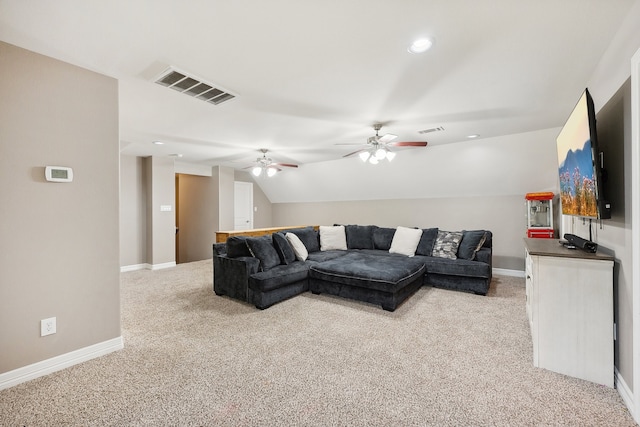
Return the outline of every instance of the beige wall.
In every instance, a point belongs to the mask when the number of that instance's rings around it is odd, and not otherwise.
[[[371,224],[388,227],[405,226],[414,226],[422,228],[435,227],[445,230],[453,231],[467,229],[487,229],[493,232],[494,268],[498,268],[523,271],[524,265],[524,250],[521,238],[525,237],[526,227],[524,198],[519,196],[502,197],[439,198],[427,199],[378,200],[368,201],[301,203],[283,203],[273,204],[274,226],[301,225],[331,225],[335,223],[354,224]]]
[[[120,266],[131,266],[145,264],[147,259],[147,236],[146,232],[147,222],[147,177],[144,165],[144,158],[131,156],[120,156]]]
[[[147,262],[152,268],[169,266],[175,263],[175,185],[174,162],[172,158],[148,157],[144,159],[148,186],[147,193]],[[165,212],[160,209],[167,205],[171,209]]]
[[[0,374],[25,366],[120,337],[118,186],[118,85],[116,80],[0,42],[0,195],[0,241],[3,249],[0,258]],[[44,180],[45,165],[73,167],[74,179],[72,183],[51,183]],[[40,319],[57,317],[57,334],[40,338]]]

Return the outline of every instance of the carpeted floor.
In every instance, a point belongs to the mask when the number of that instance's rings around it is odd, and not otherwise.
[[[211,260],[206,260],[163,270],[130,272],[121,274],[123,330],[125,349],[0,392],[0,425],[5,426],[218,426],[556,426],[630,426],[635,425],[616,390],[533,367],[531,339],[525,313],[523,278],[495,277],[488,297],[424,287],[392,313],[371,305],[308,292],[263,311],[213,293]]]

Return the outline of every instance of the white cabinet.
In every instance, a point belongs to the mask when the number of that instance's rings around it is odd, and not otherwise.
[[[525,239],[526,255],[526,310],[530,325],[533,343],[533,366],[613,387],[614,383],[613,290],[613,257],[564,248],[556,239]]]

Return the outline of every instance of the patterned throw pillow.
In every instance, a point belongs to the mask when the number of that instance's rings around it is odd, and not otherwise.
[[[463,232],[454,232],[439,230],[432,252],[432,256],[453,259],[457,259],[458,247],[463,236]]]

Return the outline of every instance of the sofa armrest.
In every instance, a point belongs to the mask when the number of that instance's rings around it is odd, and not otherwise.
[[[490,265],[492,265],[492,250],[487,248],[482,247],[476,254],[476,256],[475,260],[481,262],[486,263]]]
[[[259,259],[252,257],[246,257],[230,258],[224,255],[214,256],[213,275],[213,284],[214,292],[218,295],[227,295],[233,298],[248,302],[248,288],[249,276],[259,271],[259,267],[260,263]]]

